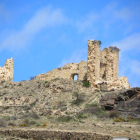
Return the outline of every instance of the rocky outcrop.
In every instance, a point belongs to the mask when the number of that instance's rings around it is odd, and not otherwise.
[[[140,88],[131,88],[131,89],[116,91],[108,92],[103,96],[100,98],[100,105],[106,109],[107,110],[117,110],[123,114],[125,115],[129,115],[135,117],[139,117],[140,115]]]

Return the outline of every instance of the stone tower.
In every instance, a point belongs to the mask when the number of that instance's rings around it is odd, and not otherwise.
[[[106,73],[106,80],[108,81],[113,80],[111,81],[117,80],[118,76],[118,72],[119,58],[119,52],[120,50],[116,47],[114,47],[110,46],[107,50],[106,58],[107,58]]]
[[[88,66],[87,75],[87,79],[90,83],[92,87],[93,85],[91,84],[93,84],[99,80],[100,78],[100,47],[101,41],[93,40],[88,40],[88,55],[87,68]]]

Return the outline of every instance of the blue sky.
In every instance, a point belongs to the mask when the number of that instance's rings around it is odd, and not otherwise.
[[[132,87],[136,86],[140,86],[140,7],[140,1],[138,0],[75,0],[68,1],[68,0],[5,0],[0,0],[0,66],[4,66],[5,60],[13,57],[14,61],[14,81],[18,82],[22,80],[29,80],[33,76],[46,72],[71,62],[79,62],[82,60],[87,60],[87,42],[90,38],[102,41],[101,49],[111,46],[116,46],[120,48],[119,69],[119,76],[124,76],[128,77],[129,82]]]

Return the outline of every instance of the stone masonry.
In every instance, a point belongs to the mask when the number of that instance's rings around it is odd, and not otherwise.
[[[48,81],[53,79],[60,78],[72,80],[74,80],[74,76],[76,75],[78,76],[78,80],[85,81],[89,81],[89,82],[91,86],[92,87],[100,89],[102,87],[107,86],[105,87],[109,90],[114,89],[126,89],[130,88],[130,86],[126,77],[122,77],[118,78],[119,56],[119,51],[120,51],[117,47],[111,46],[108,48],[104,48],[101,52],[100,47],[101,41],[95,40],[88,40],[88,58],[87,62],[83,61],[82,61],[79,63],[71,63],[67,64],[63,67],[59,68],[57,68],[44,74],[42,74],[38,75],[34,78],[37,79]]]
[[[7,59],[5,63],[4,67],[0,67],[0,81],[13,81],[13,69],[14,71],[13,67],[14,63],[13,58],[9,59]]]

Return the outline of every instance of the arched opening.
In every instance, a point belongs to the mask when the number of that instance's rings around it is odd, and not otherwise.
[[[78,81],[78,75],[74,75],[73,81],[74,79],[74,81]]]
[[[71,75],[71,79],[74,81],[78,81],[78,75],[79,74],[75,73]]]

